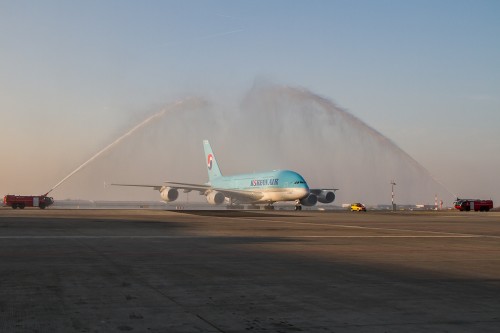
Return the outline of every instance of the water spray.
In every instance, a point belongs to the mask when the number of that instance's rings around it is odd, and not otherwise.
[[[149,150],[141,149],[137,154],[142,154],[140,160],[156,159],[157,163],[147,167],[158,177],[164,176],[166,168],[170,176],[182,179],[207,177],[199,165],[198,155],[186,153],[208,135],[211,140],[224,142],[226,151],[240,152],[243,146],[246,156],[259,156],[251,159],[233,158],[232,170],[254,170],[264,168],[290,168],[304,173],[311,185],[341,187],[343,200],[355,202],[362,201],[375,204],[384,203],[384,193],[390,180],[397,178],[400,202],[409,203],[434,202],[434,194],[452,193],[420,164],[388,138],[330,100],[305,89],[283,86],[256,84],[237,107],[226,110],[219,106],[213,110],[206,110],[207,103],[199,98],[192,103],[176,106],[176,111],[191,109],[196,111],[187,118],[179,112],[161,111],[144,120],[112,143],[97,153],[55,186],[51,191],[99,157],[113,149],[118,153],[118,148],[134,138],[125,138],[146,131],[145,126],[161,126],[155,137],[147,137],[154,142],[170,142],[175,139],[175,144],[166,146],[165,154],[158,155],[149,144]],[[169,157],[181,154],[183,163]],[[187,124],[181,127],[176,121],[163,121],[167,119],[178,120]],[[169,104],[168,109],[172,109],[177,104]],[[144,166],[138,161],[137,169]]]
[[[140,123],[132,128],[124,134],[107,146],[99,151],[69,174],[60,181],[49,190],[44,196],[46,196],[72,176],[81,170],[97,158],[117,145],[126,138],[128,137],[138,130],[149,124],[152,120],[160,118],[164,116],[167,112],[172,111],[177,107],[189,101],[193,101],[193,98],[188,100],[184,100],[178,101],[169,106],[162,110],[150,116]]]
[[[250,141],[260,149],[252,151],[249,146],[249,155],[258,153],[261,159],[277,165],[302,171],[312,185],[321,186],[327,181],[345,189],[342,194],[348,200],[365,200],[380,204],[380,194],[387,182],[396,177],[402,191],[399,199],[409,202],[434,199],[434,194],[440,192],[456,197],[451,191],[419,163],[390,139],[351,113],[339,107],[329,99],[316,94],[306,89],[258,82],[246,96],[242,104],[242,113],[237,121],[244,123],[253,123],[257,119],[266,119],[259,122],[259,126],[252,127],[252,131],[238,131],[239,141]],[[271,150],[266,148],[272,142]]]

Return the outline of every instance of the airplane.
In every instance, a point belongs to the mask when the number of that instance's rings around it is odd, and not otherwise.
[[[318,201],[322,203],[332,203],[335,199],[335,189],[310,189],[303,177],[296,172],[288,170],[276,170],[265,172],[227,176],[223,176],[208,140],[203,140],[204,149],[209,181],[205,184],[197,184],[174,182],[167,181],[162,185],[110,184],[117,186],[126,186],[149,187],[159,191],[161,199],[166,202],[171,202],[177,199],[181,190],[186,193],[197,190],[201,195],[205,195],[208,203],[214,205],[222,205],[225,201],[229,202],[228,208],[233,208],[245,203],[255,207],[259,204],[265,204],[265,209],[274,209],[274,202],[295,201],[295,210],[302,210],[302,206],[314,206]]]

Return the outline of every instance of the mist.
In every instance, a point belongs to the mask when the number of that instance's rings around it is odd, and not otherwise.
[[[262,83],[253,86],[237,105],[227,105],[224,101],[208,100],[198,97],[168,106],[168,111],[126,137],[59,186],[52,194],[57,199],[124,200],[159,200],[158,192],[145,188],[104,187],[104,183],[114,182],[151,185],[157,185],[165,181],[174,181],[194,183],[206,183],[207,175],[202,144],[203,139],[209,139],[224,175],[264,171],[276,169],[291,169],[302,174],[311,188],[338,188],[336,204],[358,201],[368,204],[389,204],[391,200],[391,180],[395,180],[395,203],[400,204],[433,204],[435,195],[450,205],[453,194],[434,179],[427,170],[389,139],[350,113],[337,106],[333,102],[306,89]],[[204,199],[196,194],[191,194],[191,200]],[[179,200],[186,200],[185,194],[181,194]]]

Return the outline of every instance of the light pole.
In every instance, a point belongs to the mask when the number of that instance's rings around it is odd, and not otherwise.
[[[396,184],[394,180],[392,180],[391,183],[391,187],[392,203],[392,210],[395,211],[396,209],[396,207],[394,201],[394,187]]]

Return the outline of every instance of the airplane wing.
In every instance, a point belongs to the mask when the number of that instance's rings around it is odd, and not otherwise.
[[[185,190],[183,192],[198,191],[202,194],[209,190],[213,189],[210,185],[202,184],[194,184],[188,183],[172,182],[167,181],[163,183],[168,185],[168,187]]]
[[[216,191],[222,193],[225,197],[230,198],[236,201],[243,202],[251,202],[256,201],[262,198],[263,194],[260,192],[249,191],[245,191],[226,189],[214,188],[209,185],[203,184],[198,184],[175,182],[167,181],[163,183],[166,185],[157,185],[135,184],[118,184],[114,183],[109,185],[120,186],[147,187],[160,191],[166,187],[182,190],[186,193],[193,191],[197,191],[201,194],[206,194],[210,191]]]
[[[189,183],[169,182],[165,182],[165,184],[171,185],[172,188],[182,189],[186,192],[193,191],[198,191],[202,194],[205,194],[209,191],[216,191],[222,193],[225,197],[242,202],[252,202],[261,199],[264,195],[260,192],[248,191],[234,190],[228,189],[214,188],[209,185],[193,184]]]
[[[135,184],[117,184],[115,183],[109,184],[115,186],[122,186],[143,187],[147,187],[160,191],[164,188],[167,187],[184,190],[185,193],[192,191],[198,191],[203,194],[212,187],[208,185],[194,184],[187,183],[169,182],[163,182],[167,185],[157,185]]]
[[[193,191],[198,191],[202,194],[206,194],[208,190],[209,191],[216,191],[222,193],[225,197],[242,202],[251,202],[256,201],[262,198],[263,194],[260,192],[248,191],[234,190],[228,189],[214,188],[209,185],[193,184],[189,183],[169,182],[165,182],[166,185],[167,183],[170,187],[178,189],[182,189],[186,192]]]
[[[160,186],[156,185],[148,185],[130,184],[118,184],[112,183],[109,185],[116,186],[124,186],[141,187],[149,187],[153,189],[153,190],[157,190],[160,191],[162,187],[160,184]]]

